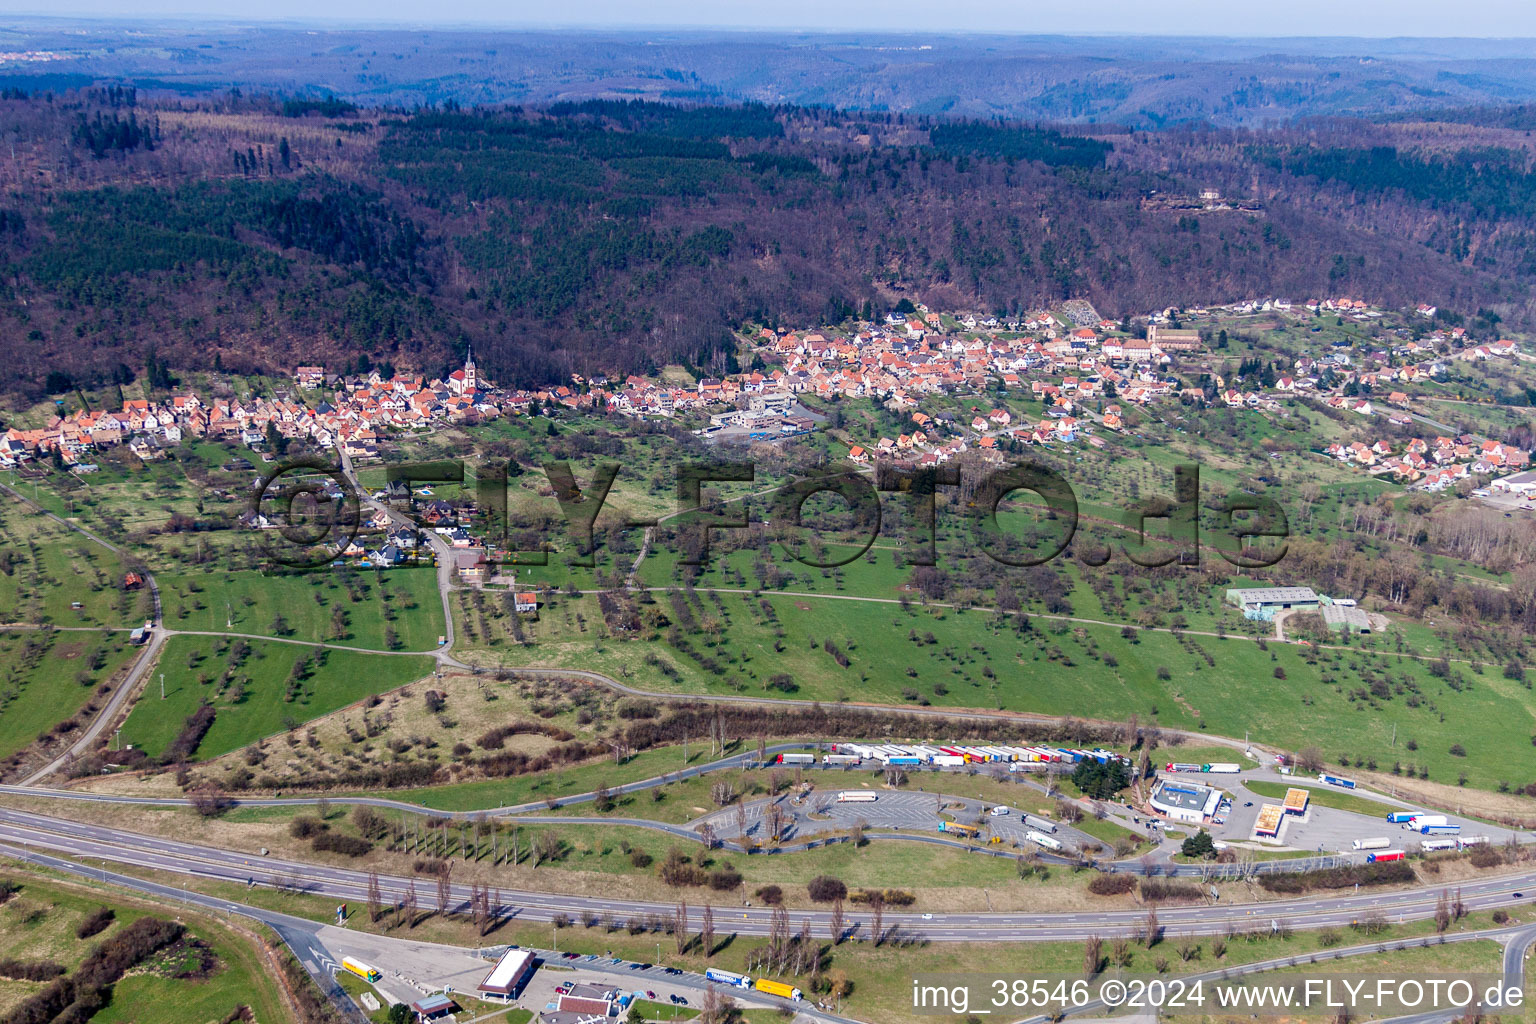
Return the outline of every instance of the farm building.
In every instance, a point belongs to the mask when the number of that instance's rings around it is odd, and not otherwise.
[[[1324,622],[1330,629],[1345,632],[1368,633],[1372,631],[1367,613],[1355,606],[1344,606],[1337,604],[1327,604],[1318,609]]]
[[[1246,618],[1266,621],[1272,620],[1277,611],[1293,609],[1313,610],[1319,607],[1323,600],[1309,587],[1275,587],[1264,588],[1228,589],[1225,596],[1228,603],[1240,608]]]

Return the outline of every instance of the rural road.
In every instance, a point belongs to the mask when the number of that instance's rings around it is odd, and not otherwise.
[[[133,696],[157,658],[165,639],[165,632],[159,628],[162,612],[160,592],[154,575],[146,569],[143,574],[152,599],[152,616],[150,622],[155,626],[148,641],[126,676],[94,718],[64,752],[22,780],[22,785],[28,785],[55,772],[68,761],[87,752]],[[57,515],[5,485],[0,485],[0,491],[34,509],[36,513],[68,529],[79,533],[94,543],[125,559],[131,557],[120,548],[91,531]]]

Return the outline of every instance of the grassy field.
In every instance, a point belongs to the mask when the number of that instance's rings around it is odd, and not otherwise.
[[[173,528],[173,520],[182,524],[217,519],[220,524],[231,522],[248,509],[252,483],[268,468],[259,455],[242,447],[192,439],[168,450],[166,458],[143,463],[124,446],[97,451],[92,458],[99,471],[82,476],[53,472],[35,490],[29,482],[12,483],[18,490],[61,516],[78,518],[83,524],[124,548],[155,571],[172,571],[179,566],[216,562],[222,566],[254,564],[250,532],[228,528],[194,531]],[[245,459],[253,468],[235,468],[234,459]]]
[[[75,714],[89,700],[97,685],[111,677],[137,653],[123,632],[70,632],[0,632],[0,758],[7,757],[30,744],[43,732]]]
[[[211,975],[197,980],[170,977],[170,957],[155,957],[113,986],[111,1002],[90,1019],[96,1024],[178,1024],[221,1020],[238,1005],[250,1005],[258,1022],[273,1022],[288,1019],[275,980],[267,974],[261,955],[249,939],[213,921],[177,908],[173,912],[108,889],[48,878],[26,871],[6,870],[4,877],[23,885],[18,894],[0,906],[0,959],[53,960],[73,970],[93,947],[140,917],[151,915],[171,917],[186,924],[192,937],[206,944],[218,961]],[[75,925],[102,905],[112,909],[116,919],[104,932],[84,942],[75,937]],[[0,980],[0,1014],[41,988],[41,984]]]
[[[381,570],[323,569],[308,574],[265,575],[255,571],[186,572],[159,576],[166,625],[174,629],[257,634],[383,650],[430,651],[444,630],[434,568]]]
[[[206,699],[216,708],[216,719],[196,752],[201,760],[231,751],[372,695],[397,687],[431,673],[432,663],[427,657],[398,656],[320,649],[267,641],[233,641],[224,638],[179,636],[168,640],[145,688],[122,728],[121,739],[157,756],[175,738],[188,718]],[[164,672],[165,700],[159,698],[160,674]]]
[[[129,626],[142,622],[147,610],[147,595],[123,590],[126,567],[120,557],[72,530],[40,515],[24,503],[6,496],[0,498],[0,532],[7,540],[0,562],[0,623],[49,623],[59,626]]]
[[[1309,787],[1310,802],[1323,806],[1361,814],[1384,820],[1386,814],[1397,808],[1367,798],[1336,790]],[[1258,795],[1271,798],[1283,798],[1288,787],[1283,783],[1248,781],[1243,784],[1245,788]]]
[[[1427,770],[1433,780],[1454,781],[1465,771],[1470,785],[1492,789],[1499,781],[1524,782],[1506,752],[1526,746],[1536,727],[1536,705],[1525,686],[1488,669],[1456,664],[1448,676],[1435,677],[1426,662],[1368,649],[1318,650],[1287,644],[1260,645],[1248,639],[1198,636],[930,607],[816,596],[677,591],[638,605],[642,630],[610,636],[595,597],[549,596],[515,656],[521,664],[593,668],[629,683],[667,691],[779,695],[767,687],[773,676],[788,675],[792,696],[830,701],[867,701],[1013,710],[1119,719],[1135,714],[1145,723],[1234,736],[1251,735],[1283,748],[1302,749],[1326,737],[1326,760]],[[501,661],[500,653],[484,651],[487,662]]]

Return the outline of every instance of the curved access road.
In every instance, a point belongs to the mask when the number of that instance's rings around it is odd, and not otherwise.
[[[153,896],[170,906],[178,902],[215,914],[239,915],[270,927],[288,947],[349,1024],[368,1024],[368,1020],[339,986],[332,974],[344,953],[355,942],[394,951],[387,959],[369,955],[368,962],[422,961],[424,956],[473,964],[469,958],[483,956],[485,951],[349,931],[252,905],[163,884],[46,854],[0,840],[0,854],[45,868]],[[582,962],[578,967],[583,974],[596,974],[619,980],[615,987],[632,987],[638,979],[666,988],[680,988],[702,995],[713,984],[701,974],[684,971],[667,975],[658,964],[643,970],[632,969],[630,961]],[[755,991],[741,994],[751,1003],[792,1010],[801,1018],[835,1024],[861,1024],[857,1021],[803,1001],[799,1003]],[[502,903],[491,908],[497,917],[516,917],[518,907]],[[524,946],[545,961],[558,961],[559,952]],[[483,961],[467,970],[475,978],[488,971],[490,961]],[[468,903],[450,905],[450,912],[468,912]],[[434,984],[422,989],[438,990]]]

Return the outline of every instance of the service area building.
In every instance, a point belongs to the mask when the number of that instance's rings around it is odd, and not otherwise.
[[[577,983],[570,986],[569,991],[559,996],[557,1005],[559,1010],[564,1012],[597,1014],[606,1017],[612,1013],[614,1000],[619,993],[615,990],[588,983]]]
[[[1288,788],[1285,795],[1283,809],[1285,814],[1295,816],[1305,816],[1309,807],[1310,797],[1310,791],[1304,788]]]
[[[1150,800],[1152,807],[1172,820],[1199,824],[1213,816],[1223,795],[1220,790],[1190,782],[1165,778],[1160,780],[1151,793]]]
[[[459,1009],[455,1001],[445,994],[440,993],[427,996],[410,1004],[410,1008],[415,1014],[415,1018],[418,1023],[437,1020],[455,1012]]]
[[[498,998],[504,1001],[514,998],[533,975],[535,967],[535,957],[530,951],[513,948],[507,950],[478,986],[478,991],[488,998]]]
[[[1259,811],[1254,830],[1256,836],[1273,838],[1277,836],[1284,818],[1284,808],[1277,804],[1264,804]]]

